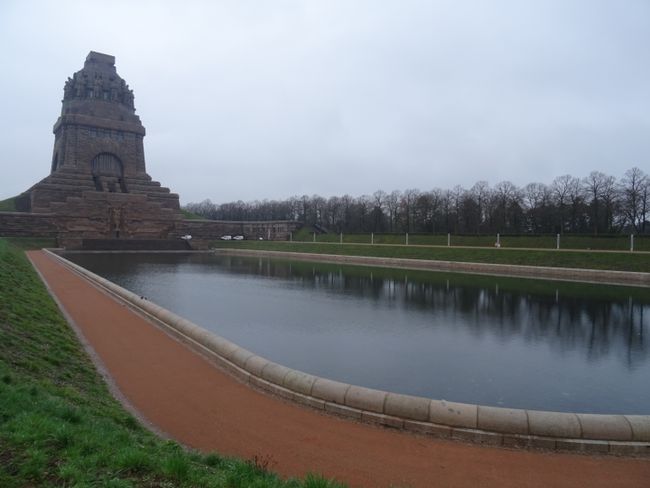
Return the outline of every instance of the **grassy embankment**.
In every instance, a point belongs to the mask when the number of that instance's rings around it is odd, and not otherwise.
[[[248,462],[185,450],[175,442],[162,440],[145,429],[113,398],[19,247],[29,247],[52,242],[30,240],[10,241],[0,238],[0,389],[0,485],[4,488],[30,486],[90,486],[123,487],[131,486],[282,487],[316,487],[339,486],[316,477],[308,477],[302,481],[283,481],[266,470],[265,461],[255,460]]]
[[[333,243],[309,243],[266,241],[215,241],[211,247],[326,254],[433,260],[539,266],[629,271],[650,272],[650,253],[615,252],[601,253],[586,251],[565,252],[553,250],[532,250],[510,249],[407,246],[343,244]]]
[[[583,250],[599,250],[630,251],[630,235],[562,235],[560,241],[560,249]],[[501,248],[552,249],[556,249],[556,235],[501,235],[500,240]],[[496,241],[496,235],[450,235],[451,246],[493,247]],[[409,234],[409,245],[447,246],[447,234],[419,234]],[[385,233],[376,233],[373,239],[374,244],[382,244],[403,245],[407,242],[405,234]],[[343,234],[343,243],[350,244],[371,244],[371,234]],[[293,234],[293,242],[313,242],[314,236],[310,229],[303,228]],[[634,247],[636,251],[650,251],[650,235],[635,236]],[[316,235],[316,243],[340,243],[340,235],[333,233]]]
[[[15,197],[13,197],[0,201],[0,212],[14,212],[16,211],[15,204]]]
[[[183,215],[184,219],[190,220],[194,220],[203,219],[205,218],[186,210],[182,208],[180,210]]]

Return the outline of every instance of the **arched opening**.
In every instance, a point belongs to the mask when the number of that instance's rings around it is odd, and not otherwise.
[[[93,160],[91,164],[91,170],[96,189],[98,191],[118,192],[127,193],[126,185],[124,181],[123,166],[119,158],[113,154],[109,153],[99,153]]]

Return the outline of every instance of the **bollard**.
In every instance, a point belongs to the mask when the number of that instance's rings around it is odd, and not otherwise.
[[[556,249],[560,250],[560,235],[559,232],[556,236]]]
[[[316,232],[314,232],[313,235],[313,241],[315,244],[316,240]]]
[[[447,241],[447,245],[449,248],[451,244],[450,233],[448,233],[447,238],[448,238]]]
[[[634,234],[630,234],[630,251],[633,252],[634,250]]]
[[[500,233],[497,233],[496,247],[500,247]]]
[[[374,244],[374,233],[371,233],[371,245]]]
[[[409,240],[408,231],[405,236],[405,243],[408,247],[409,243]]]
[[[344,243],[343,242],[343,234],[341,231],[340,236],[340,244]]]

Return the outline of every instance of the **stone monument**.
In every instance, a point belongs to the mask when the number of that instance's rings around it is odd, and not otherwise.
[[[171,237],[178,221],[182,220],[178,196],[154,181],[146,172],[143,144],[145,129],[135,112],[133,91],[117,73],[113,56],[90,51],[82,68],[65,82],[61,114],[53,128],[55,139],[50,174],[19,197],[16,204],[21,211],[57,214],[57,224],[66,241],[94,238],[120,238],[165,239]]]
[[[246,234],[250,238],[285,238],[297,224],[289,222],[229,222],[185,220],[179,206],[179,196],[152,179],[147,173],[143,145],[145,130],[135,110],[133,89],[117,74],[114,56],[91,51],[86,58],[83,68],[65,82],[61,113],[53,128],[55,137],[50,174],[15,199],[17,212],[0,212],[0,235],[56,236],[61,246],[76,248],[92,248],[92,240],[103,242],[102,247],[109,240],[128,240],[131,245],[136,241],[147,241],[142,247],[153,246],[152,241],[176,242],[176,247],[188,246],[179,236],[191,233],[196,239],[192,242],[200,246],[226,233]],[[114,243],[108,247],[121,248]]]

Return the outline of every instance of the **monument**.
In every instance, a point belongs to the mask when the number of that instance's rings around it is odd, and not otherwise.
[[[152,179],[146,171],[143,142],[145,130],[135,110],[133,91],[116,70],[114,56],[91,51],[86,58],[83,68],[65,82],[61,113],[53,128],[55,137],[50,174],[15,199],[17,213],[0,212],[0,235],[44,235],[57,237],[61,246],[76,248],[113,247],[135,246],[136,241],[148,241],[139,247],[153,246],[157,241],[157,247],[180,248],[187,245],[179,236],[191,234],[197,246],[228,233],[245,234],[248,238],[282,239],[298,224],[284,221],[266,222],[233,222],[198,220],[185,220],[179,206],[179,196]]]

